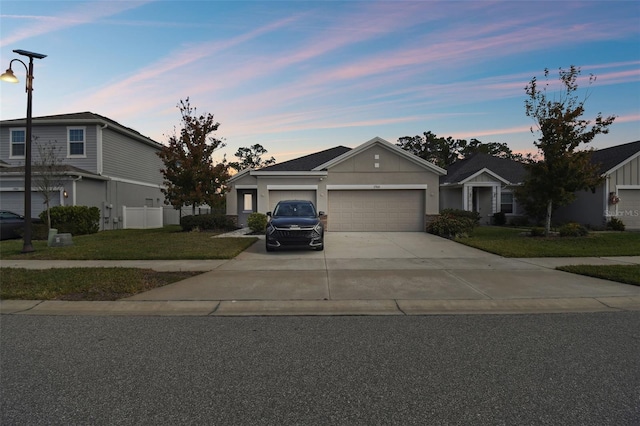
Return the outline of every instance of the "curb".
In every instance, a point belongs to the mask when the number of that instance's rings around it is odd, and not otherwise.
[[[96,316],[291,316],[404,316],[470,314],[526,314],[640,311],[640,296],[625,297],[538,299],[480,300],[284,300],[262,301],[251,300],[243,301],[76,301],[0,300],[0,315]]]

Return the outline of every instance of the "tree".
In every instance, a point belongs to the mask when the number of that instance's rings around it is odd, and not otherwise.
[[[549,235],[553,210],[574,200],[576,191],[592,189],[601,181],[598,171],[598,165],[591,163],[591,150],[579,150],[581,145],[590,143],[598,134],[606,134],[610,125],[615,121],[615,115],[604,118],[599,111],[594,122],[582,118],[585,112],[584,105],[589,96],[588,92],[581,100],[578,95],[578,80],[581,69],[572,65],[568,70],[559,69],[559,78],[562,90],[558,93],[549,94],[549,70],[545,68],[544,75],[547,82],[540,87],[535,76],[524,89],[528,97],[525,101],[525,114],[534,120],[536,126],[531,128],[532,134],[538,134],[540,138],[534,143],[541,157],[540,161],[531,161],[526,166],[528,174],[522,186],[516,192],[516,196],[530,213],[545,216],[545,234]],[[591,74],[587,84],[592,85],[597,78]]]
[[[261,144],[256,144],[250,147],[240,147],[234,155],[240,160],[236,162],[230,162],[229,166],[234,168],[235,170],[240,171],[248,168],[257,169],[275,164],[276,160],[273,156],[267,160],[263,160],[262,156],[268,152]]]
[[[469,141],[462,139],[458,139],[439,137],[430,131],[425,131],[422,135],[400,137],[396,145],[440,167],[445,168],[460,159],[467,158],[476,153],[484,153],[503,158],[507,158],[520,160],[523,158],[518,154],[514,154],[506,144],[494,142],[484,143],[476,139],[472,139]]]
[[[189,98],[180,101],[178,105],[181,115],[182,126],[179,136],[174,133],[158,154],[165,166],[161,171],[163,175],[165,187],[161,190],[165,196],[165,202],[179,209],[186,205],[191,205],[194,215],[196,206],[205,204],[215,208],[224,202],[224,194],[227,190],[226,183],[230,176],[225,158],[221,163],[214,164],[213,155],[214,151],[225,146],[222,140],[209,136],[218,129],[220,123],[215,122],[213,115],[208,113],[197,116],[195,108],[190,105]]]
[[[51,226],[51,220],[50,213],[52,194],[63,186],[65,168],[58,154],[58,148],[55,143],[50,142],[47,144],[35,142],[39,155],[33,162],[34,169],[33,184],[42,195],[47,214],[47,225],[50,230]]]

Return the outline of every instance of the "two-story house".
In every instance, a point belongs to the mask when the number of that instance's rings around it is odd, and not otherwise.
[[[40,162],[38,145],[49,147],[54,146],[57,160],[62,165],[56,187],[51,189],[51,205],[77,205],[98,207],[102,211],[101,230],[122,228],[123,207],[165,207],[164,224],[177,223],[179,213],[164,204],[165,198],[161,191],[164,181],[160,171],[163,165],[157,153],[163,145],[106,117],[90,112],[34,117],[32,127],[32,188],[27,189],[32,193],[32,217],[37,217],[46,207],[43,203],[44,198],[38,187],[38,175],[43,172],[37,167]],[[0,120],[0,208],[24,215],[24,173],[26,130],[26,119]]]

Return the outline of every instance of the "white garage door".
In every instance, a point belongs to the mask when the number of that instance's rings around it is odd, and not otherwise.
[[[328,231],[356,231],[424,231],[424,219],[425,213],[424,205],[425,190],[391,190],[347,191],[331,190],[328,196]]]
[[[623,221],[626,229],[640,229],[640,189],[619,189],[618,194],[620,201],[617,206],[617,217]]]
[[[4,210],[8,210],[22,215],[24,210],[24,191],[17,192],[11,191],[0,191],[0,209]],[[33,198],[32,200],[32,208],[33,206]]]
[[[314,206],[318,207],[317,206],[316,201],[316,190],[269,190],[269,203],[270,207],[269,211],[273,211],[276,205],[279,201],[286,200],[308,200],[313,202]]]

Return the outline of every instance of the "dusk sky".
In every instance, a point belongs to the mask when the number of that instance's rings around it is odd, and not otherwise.
[[[215,136],[224,139],[228,146],[215,155],[233,160],[236,149],[259,143],[279,162],[339,145],[355,147],[377,136],[396,144],[399,137],[432,132],[440,136],[506,143],[515,151],[532,151],[535,138],[528,129],[535,123],[524,114],[525,86],[534,76],[542,79],[544,68],[549,68],[555,84],[558,68],[581,67],[583,77],[580,96],[588,96],[586,119],[599,113],[618,116],[608,135],[599,135],[592,146],[599,148],[640,140],[640,1],[380,1],[4,1],[0,2],[0,66],[3,72],[16,55],[11,50],[22,49],[49,55],[35,62],[33,116],[90,111],[110,118],[163,144],[181,122],[177,103],[188,96],[199,113],[212,113],[221,125]],[[13,69],[21,84],[0,83],[1,119],[26,117],[25,68],[15,62]],[[590,73],[598,76],[593,86],[586,85]]]

